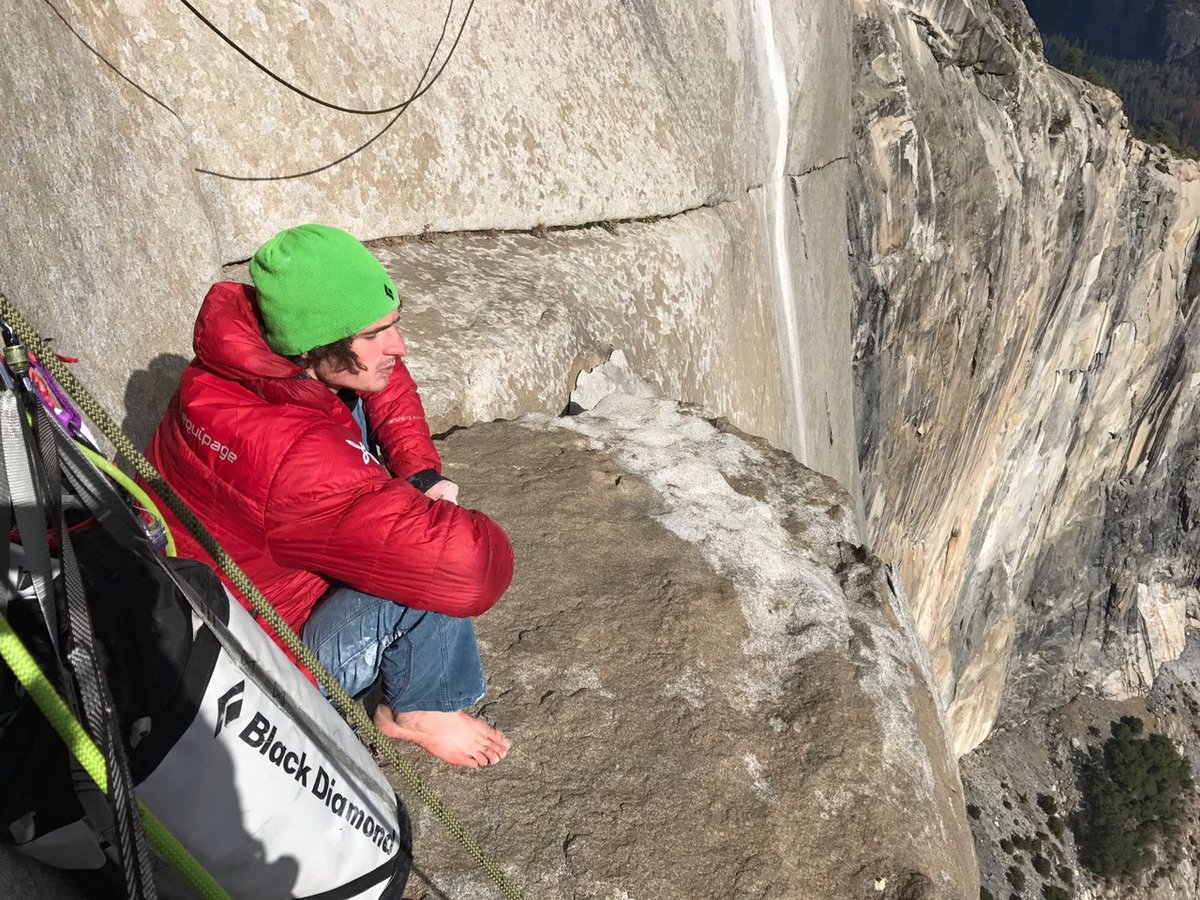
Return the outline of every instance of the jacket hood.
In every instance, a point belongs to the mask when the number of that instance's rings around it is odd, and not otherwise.
[[[269,402],[286,402],[331,409],[342,405],[335,395],[292,361],[275,353],[267,344],[255,308],[255,289],[249,285],[232,282],[218,282],[210,288],[203,302],[195,324],[193,346],[197,358],[192,363],[222,378],[239,383]]]
[[[210,287],[195,323],[193,346],[197,359],[205,368],[222,377],[239,382],[263,378],[292,378],[303,371],[291,361],[274,353],[266,343],[254,306],[255,291],[252,286],[233,282],[219,282]]]

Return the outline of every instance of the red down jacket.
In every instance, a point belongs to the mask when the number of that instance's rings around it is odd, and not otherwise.
[[[254,288],[228,282],[215,284],[205,298],[194,329],[195,358],[186,369],[148,451],[149,459],[294,630],[300,630],[320,596],[335,582],[418,609],[428,609],[460,617],[478,615],[492,606],[509,585],[513,570],[512,548],[504,531],[484,514],[443,501],[432,501],[404,479],[422,470],[441,470],[414,381],[403,364],[398,362],[384,391],[363,395],[372,440],[379,445],[387,468],[361,447],[361,432],[346,406],[333,392],[267,347],[253,308]],[[189,534],[167,513],[180,555],[213,562]]]

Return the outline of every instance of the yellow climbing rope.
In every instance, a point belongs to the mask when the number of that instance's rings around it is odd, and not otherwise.
[[[154,518],[162,529],[166,540],[165,554],[169,557],[176,557],[176,546],[168,524],[158,507],[144,490],[113,463],[84,444],[79,442],[78,446],[94,465],[116,482],[130,494],[141,508]]]
[[[100,790],[107,794],[109,790],[107,765],[102,753],[89,736],[4,617],[0,614],[0,655],[49,722]],[[161,856],[180,873],[204,900],[229,900],[229,896],[198,862],[139,800],[137,804],[147,838]]]
[[[524,900],[523,896],[501,869],[399,752],[394,742],[382,734],[367,715],[362,705],[352,698],[301,640],[145,457],[128,439],[103,408],[45,345],[36,331],[4,293],[0,291],[0,315],[24,344],[34,352],[80,409],[177,517],[251,604],[256,614],[269,625],[295,656],[313,674],[339,710],[364,742],[373,746],[401,775],[434,816],[459,843],[509,900]]]

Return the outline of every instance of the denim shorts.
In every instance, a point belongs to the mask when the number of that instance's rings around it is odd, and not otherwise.
[[[382,679],[383,702],[395,712],[423,710],[454,711],[470,707],[483,698],[486,686],[472,620],[414,609],[345,587],[335,589],[322,598],[300,632],[303,640],[349,694],[360,700],[370,693],[377,680]]]

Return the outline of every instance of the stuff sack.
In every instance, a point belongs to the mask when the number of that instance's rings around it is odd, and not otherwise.
[[[72,641],[64,594],[65,569],[76,567],[90,617],[91,637],[136,796],[232,898],[401,898],[411,865],[411,831],[407,813],[369,753],[338,714],[202,563],[160,558],[121,495],[56,425],[52,434],[62,475],[71,560],[58,553],[41,583],[53,585],[54,623],[47,622],[45,599],[35,596],[36,554],[11,545],[4,617],[49,678],[67,699],[80,694],[79,673],[64,656]],[[0,839],[51,865],[75,871],[78,883],[108,897],[128,893],[112,819],[98,790],[84,781],[67,748],[6,666],[0,663]],[[152,850],[147,863],[158,896],[195,897],[192,886]],[[39,470],[37,451],[25,455],[45,491],[58,480]],[[12,416],[3,431],[5,460],[14,459]],[[0,392],[0,417],[14,411],[12,392]]]

